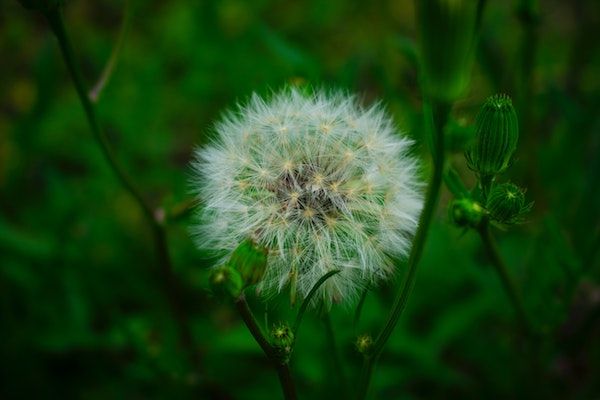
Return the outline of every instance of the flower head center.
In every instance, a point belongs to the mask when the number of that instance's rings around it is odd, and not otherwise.
[[[331,221],[335,221],[341,210],[337,204],[345,198],[339,190],[340,180],[333,180],[324,173],[322,167],[315,163],[304,163],[292,168],[283,168],[283,172],[280,176],[268,189],[276,195],[281,209],[287,216],[300,215],[304,218],[313,222],[331,225]]]

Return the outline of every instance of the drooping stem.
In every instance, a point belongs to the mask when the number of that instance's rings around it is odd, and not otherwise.
[[[245,295],[243,293],[235,302],[236,307],[242,319],[253,337],[277,371],[284,398],[287,400],[293,400],[297,399],[295,387],[288,363],[281,360],[278,356],[274,347],[269,342],[266,336],[258,323],[247,302]]]
[[[504,289],[510,300],[514,308],[519,323],[527,336],[530,337],[533,333],[532,326],[526,312],[521,298],[514,282],[500,254],[495,241],[490,230],[489,225],[486,222],[478,231],[486,252],[492,264],[499,276]]]
[[[437,206],[443,174],[444,160],[444,141],[443,130],[446,123],[450,107],[448,103],[434,101],[430,108],[425,106],[427,122],[432,149],[433,167],[432,175],[428,186],[424,208],[420,216],[419,224],[407,264],[407,273],[402,285],[395,299],[386,323],[374,343],[371,351],[365,355],[363,367],[359,384],[358,399],[363,399],[367,397],[373,372],[377,361],[384,347],[391,335],[406,305],[415,283],[417,268],[422,254],[430,224]]]
[[[179,331],[181,344],[197,366],[196,353],[193,348],[191,331],[179,296],[181,292],[172,270],[166,237],[165,228],[159,220],[135,183],[118,161],[111,145],[100,125],[94,107],[89,98],[84,80],[75,58],[73,49],[64,25],[61,7],[56,7],[44,14],[47,19],[60,47],[62,56],[71,77],[94,137],[112,171],[126,190],[133,198],[138,205],[151,228],[156,248],[159,269],[161,280],[165,285],[166,296],[175,318]]]

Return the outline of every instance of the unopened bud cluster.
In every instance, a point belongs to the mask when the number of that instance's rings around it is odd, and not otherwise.
[[[495,178],[510,166],[516,149],[519,135],[517,116],[511,100],[508,96],[503,94],[489,97],[482,106],[476,118],[475,131],[476,135],[475,142],[465,154],[469,168],[476,172],[479,182],[478,188],[471,193],[456,191],[457,199],[451,202],[449,208],[450,219],[458,226],[478,229],[489,221],[502,225],[508,225],[522,222],[525,214],[531,210],[533,203],[527,203],[525,199],[525,191],[512,183],[496,183]]]

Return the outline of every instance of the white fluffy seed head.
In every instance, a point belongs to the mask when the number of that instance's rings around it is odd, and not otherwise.
[[[195,153],[193,188],[203,205],[193,230],[199,247],[230,253],[244,240],[250,237],[269,250],[268,263],[264,277],[258,285],[259,292],[267,296],[274,294],[289,286],[303,299],[321,277],[335,268],[342,271],[328,279],[319,290],[317,298],[329,306],[332,302],[353,301],[361,289],[391,276],[394,270],[393,258],[405,256],[409,249],[422,204],[416,161],[408,154],[412,141],[400,136],[390,118],[379,105],[362,108],[355,98],[344,94],[319,92],[308,96],[296,89],[286,89],[265,100],[254,94],[246,105],[226,114],[216,125],[216,139],[210,144]]]

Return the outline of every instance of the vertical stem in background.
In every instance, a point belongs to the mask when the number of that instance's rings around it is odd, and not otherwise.
[[[491,262],[499,276],[505,291],[509,298],[514,308],[517,319],[526,339],[528,350],[529,366],[532,372],[531,381],[527,383],[530,388],[532,398],[546,399],[550,396],[544,383],[544,373],[542,365],[541,353],[543,344],[543,339],[534,328],[526,312],[519,292],[500,254],[493,236],[490,230],[489,224],[485,223],[478,231],[487,254]]]
[[[186,316],[180,298],[180,291],[173,273],[169,254],[164,226],[157,220],[151,206],[145,199],[135,183],[119,163],[107,138],[98,121],[93,104],[88,96],[81,72],[78,67],[71,44],[64,25],[61,8],[57,7],[45,14],[45,15],[58,41],[63,58],[72,79],[94,137],[110,167],[124,188],[129,192],[140,208],[151,227],[155,243],[161,279],[164,283],[168,301],[176,320],[179,330],[181,345],[187,351],[197,367],[198,365],[192,342],[192,336]]]
[[[426,124],[430,138],[433,161],[433,169],[431,179],[428,186],[424,207],[419,220],[419,224],[407,264],[407,273],[402,286],[395,299],[386,323],[376,340],[370,353],[365,356],[361,377],[359,382],[358,399],[363,399],[367,397],[374,368],[377,361],[385,345],[392,333],[406,305],[415,282],[417,269],[423,250],[430,224],[437,206],[442,179],[445,155],[443,130],[447,120],[450,109],[450,103],[438,101],[432,101],[431,107],[425,107]]]
[[[271,363],[276,368],[285,400],[294,400],[297,398],[294,384],[288,364],[281,361],[276,353],[276,351],[269,342],[259,325],[250,308],[247,302],[244,293],[235,302],[236,307],[242,319],[255,340],[259,345]]]
[[[520,296],[515,284],[504,262],[501,257],[494,239],[489,228],[489,224],[484,224],[478,231],[487,254],[501,280],[503,286],[513,306],[519,322],[526,335],[531,338],[533,332],[531,324],[528,318]]]

